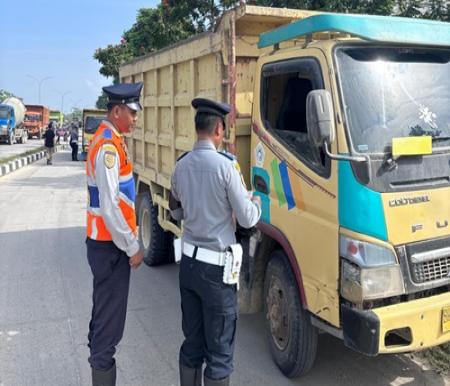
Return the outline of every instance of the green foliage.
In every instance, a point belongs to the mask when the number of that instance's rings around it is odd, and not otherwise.
[[[107,109],[107,101],[108,99],[106,94],[102,91],[102,93],[98,98],[96,102],[96,108],[99,109]]]
[[[424,16],[425,17],[430,19],[446,21],[450,21],[450,2],[443,0],[430,0]]]
[[[398,0],[397,3],[399,12],[398,14],[399,16],[415,18],[423,16],[422,15],[422,11],[421,11],[425,6],[424,1],[418,0]]]
[[[165,7],[160,5],[156,8],[144,8],[139,10],[136,21],[132,27],[123,34],[124,42],[133,57],[141,56],[147,53],[157,50],[186,38],[197,32],[191,20],[187,19],[188,11],[185,4],[181,7]]]
[[[109,45],[105,48],[100,48],[96,50],[94,54],[94,58],[98,60],[101,64],[100,73],[107,77],[113,77],[116,82],[119,76],[119,69],[121,64],[126,61],[131,59],[132,55],[129,46],[124,42],[119,43],[121,44],[115,45]]]
[[[254,0],[250,0],[246,3],[256,5],[274,7],[283,7],[299,9],[317,10],[322,11],[352,13],[363,13],[381,15],[388,15],[392,13],[395,5],[395,0]]]
[[[0,103],[6,99],[6,98],[13,97],[14,95],[14,94],[6,90],[2,89],[0,89]]]
[[[82,110],[78,108],[74,108],[71,113],[65,115],[64,119],[66,123],[67,122],[80,121],[82,120]]]

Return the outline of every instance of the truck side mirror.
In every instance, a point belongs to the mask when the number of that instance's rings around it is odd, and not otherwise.
[[[309,139],[314,146],[321,147],[326,143],[328,145],[334,141],[335,135],[334,115],[331,95],[327,90],[322,89],[318,90],[314,90],[308,93],[306,104],[307,120],[308,133]]]
[[[306,104],[308,134],[310,142],[317,147],[322,147],[327,156],[334,160],[345,160],[355,162],[368,162],[368,156],[346,155],[332,154],[330,144],[335,140],[335,129],[334,114],[331,94],[326,89],[320,89],[318,90],[314,90],[308,93]]]

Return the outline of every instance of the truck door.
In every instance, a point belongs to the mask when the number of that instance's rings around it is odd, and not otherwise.
[[[337,189],[336,165],[324,153],[322,148],[315,147],[309,139],[306,112],[306,101],[309,92],[316,89],[327,89],[332,92],[329,77],[329,67],[325,56],[320,49],[302,49],[297,51],[278,53],[260,59],[258,69],[259,83],[255,87],[252,140],[252,186],[262,198],[263,206],[262,220],[282,233],[292,248],[296,257],[290,259],[291,266],[297,277],[297,282],[303,282],[301,291],[306,301],[306,307],[311,313],[335,326],[339,326],[339,307],[338,284],[339,270],[338,243]],[[331,145],[336,150],[336,142]]]

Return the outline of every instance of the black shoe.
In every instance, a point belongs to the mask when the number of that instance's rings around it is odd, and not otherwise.
[[[179,364],[180,370],[180,386],[201,386],[202,371],[201,367],[199,368],[192,368]]]
[[[230,384],[230,378],[228,377],[218,380],[214,380],[209,378],[205,376],[204,379],[204,386],[229,386]]]
[[[109,370],[105,371],[103,371],[92,368],[92,386],[115,386],[116,384],[116,365],[114,364]]]

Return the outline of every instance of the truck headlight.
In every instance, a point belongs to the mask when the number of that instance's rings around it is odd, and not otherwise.
[[[341,275],[341,295],[346,299],[355,303],[361,303],[365,300],[371,300],[385,298],[405,293],[401,270],[395,255],[392,250],[378,245],[353,239],[341,234],[340,239]]]

